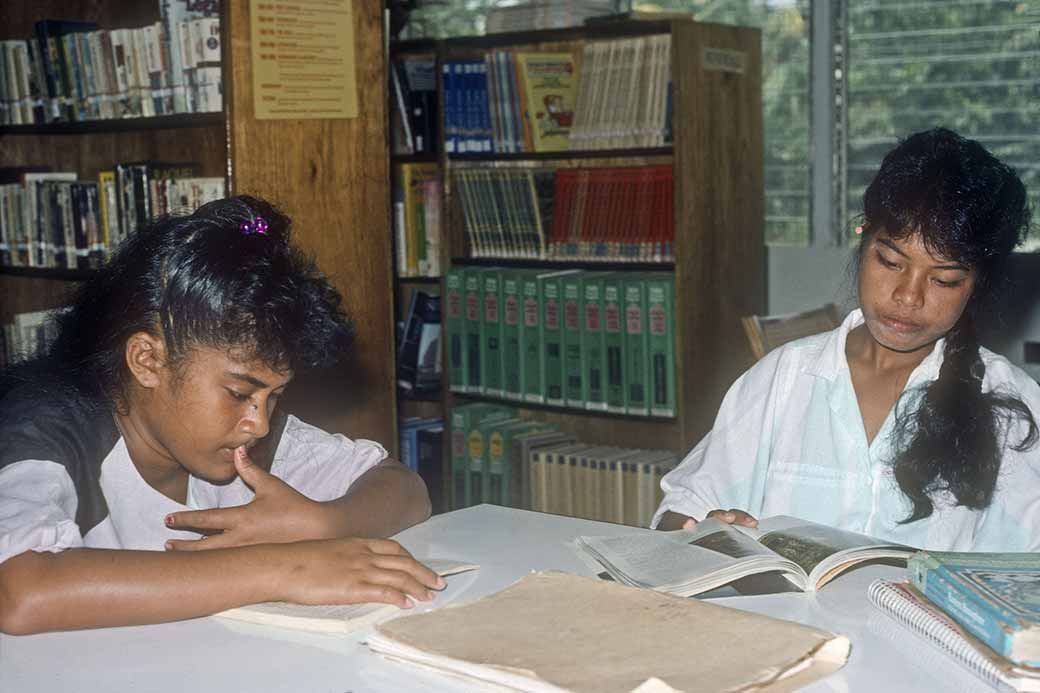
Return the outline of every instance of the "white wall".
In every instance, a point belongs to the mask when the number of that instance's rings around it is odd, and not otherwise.
[[[781,314],[810,309],[832,301],[849,309],[855,305],[855,284],[848,272],[852,249],[769,246],[767,250],[767,308],[769,314]],[[980,326],[981,341],[987,347],[1002,354],[1040,381],[1040,364],[1025,364],[1023,352],[1025,340],[1040,341],[1040,253],[1014,255],[1011,264],[1011,274],[1014,290],[1009,295],[1001,315],[990,316],[986,324]]]

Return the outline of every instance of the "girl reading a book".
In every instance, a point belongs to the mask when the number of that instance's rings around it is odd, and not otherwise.
[[[1037,445],[1040,386],[1004,358],[978,345],[975,318],[996,306],[994,298],[1007,279],[1005,261],[1027,233],[1029,214],[1024,186],[1016,174],[977,143],[942,128],[911,135],[887,154],[864,196],[864,217],[857,257],[859,305],[836,330],[796,341],[774,350],[736,381],[725,398],[712,430],[662,483],[666,495],[653,521],[660,530],[688,526],[707,516],[754,527],[758,517],[789,515],[917,547],[943,550],[1040,551],[1040,452]]]
[[[59,316],[59,335],[46,357],[3,374],[0,392],[0,631],[18,633],[172,621],[262,601],[313,603],[386,602],[408,607],[409,597],[427,601],[444,582],[393,541],[365,537],[384,537],[428,517],[429,502],[423,482],[373,442],[332,435],[276,410],[278,400],[295,374],[334,363],[350,341],[351,329],[334,288],[290,242],[290,220],[262,200],[238,197],[207,204],[191,215],[166,217],[130,235],[106,267],[82,285],[71,308]]]

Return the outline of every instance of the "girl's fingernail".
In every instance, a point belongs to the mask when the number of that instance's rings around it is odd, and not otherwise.
[[[436,588],[438,589],[442,589],[446,586],[446,582],[444,578],[442,577],[438,577],[436,584]]]
[[[173,526],[175,521],[175,519],[173,515],[169,515],[165,517],[165,524],[169,526]]]
[[[173,544],[169,541],[164,544],[164,546],[165,550],[169,551],[173,550]]]

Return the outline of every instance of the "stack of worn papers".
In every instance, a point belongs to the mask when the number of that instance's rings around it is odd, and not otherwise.
[[[399,618],[379,625],[367,641],[370,648],[386,657],[469,680],[521,691],[616,692],[791,690],[839,669],[847,659],[850,647],[848,639],[809,627],[727,607],[560,573],[533,573],[504,590],[471,603]]]

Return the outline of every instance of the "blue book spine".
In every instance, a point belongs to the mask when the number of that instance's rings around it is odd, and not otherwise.
[[[486,63],[479,60],[476,64],[478,87],[478,107],[480,118],[480,134],[481,150],[486,153],[493,151],[493,145],[488,76]]]
[[[1013,645],[1013,635],[1018,629],[1012,617],[999,607],[980,597],[972,590],[968,588],[943,565],[933,566],[912,562],[909,566],[913,585],[932,602],[997,653],[1010,659]],[[1012,660],[1032,667],[1040,665],[1040,660]]]
[[[459,129],[459,137],[458,141],[460,154],[465,154],[473,151],[469,144],[469,115],[470,101],[469,66],[467,62],[459,61],[454,64],[454,83],[456,83],[456,123]]]
[[[444,114],[443,133],[443,141],[446,154],[456,153],[456,126],[454,118],[455,98],[453,72],[453,63],[445,62],[442,66],[442,76],[444,100],[443,109]]]

